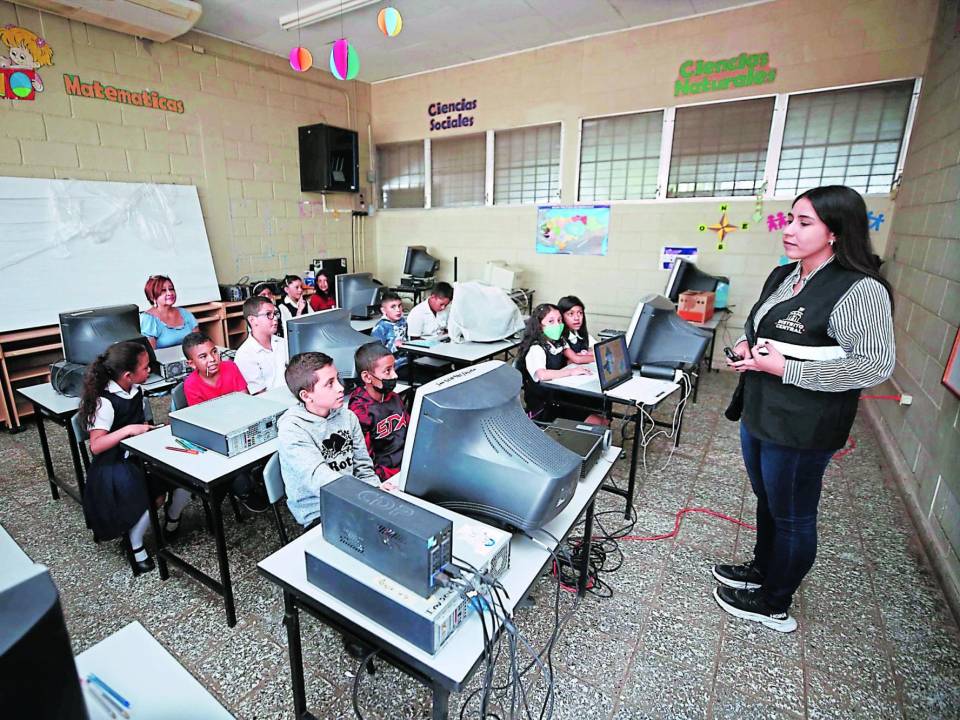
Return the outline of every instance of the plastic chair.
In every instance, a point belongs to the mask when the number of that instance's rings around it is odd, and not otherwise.
[[[184,382],[181,382],[175,386],[171,392],[170,407],[171,412],[185,408],[188,406],[187,400],[185,395]]]
[[[275,522],[277,527],[281,548],[290,541],[285,527],[281,512],[282,501],[286,498],[284,484],[281,471],[278,453],[273,453],[263,470],[263,476],[267,497],[273,509]]]

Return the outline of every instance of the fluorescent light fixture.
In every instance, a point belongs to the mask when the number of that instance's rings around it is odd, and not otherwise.
[[[339,17],[342,11],[344,15],[362,8],[379,2],[379,0],[342,0],[323,0],[300,10],[299,14],[295,12],[278,18],[280,26],[285,30],[301,28],[331,19]]]

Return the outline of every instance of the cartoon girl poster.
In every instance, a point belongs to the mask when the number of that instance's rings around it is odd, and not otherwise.
[[[8,49],[8,55],[0,54],[0,68],[15,70],[19,69],[33,71],[32,85],[36,92],[43,92],[43,83],[39,74],[35,72],[41,67],[53,65],[53,50],[45,40],[26,28],[9,24],[0,29],[0,41]]]

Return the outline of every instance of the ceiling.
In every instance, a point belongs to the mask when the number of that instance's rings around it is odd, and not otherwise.
[[[317,66],[326,67],[330,47],[335,40],[344,36],[356,46],[360,61],[359,81],[375,82],[603,33],[756,4],[742,0],[385,0],[346,14],[340,19],[327,20],[301,29],[302,45],[311,50]],[[203,14],[195,29],[286,57],[291,47],[298,44],[298,30],[283,31],[277,18],[298,11],[297,0],[202,0]],[[401,34],[393,38],[383,36],[377,26],[377,12],[390,4],[400,11],[404,20]],[[314,0],[300,0],[300,11],[305,11]]]

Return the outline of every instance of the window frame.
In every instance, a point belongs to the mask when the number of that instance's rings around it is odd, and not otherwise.
[[[563,174],[565,157],[564,146],[566,123],[560,119],[529,123],[517,126],[497,128],[489,131],[488,142],[492,144],[488,148],[488,154],[491,159],[490,171],[492,176],[489,183],[490,191],[490,206],[505,208],[531,206],[535,207],[547,204],[563,204]],[[556,200],[524,202],[496,203],[495,198],[495,141],[497,132],[508,132],[546,126],[559,125],[560,129],[558,164],[558,177],[557,196]]]

